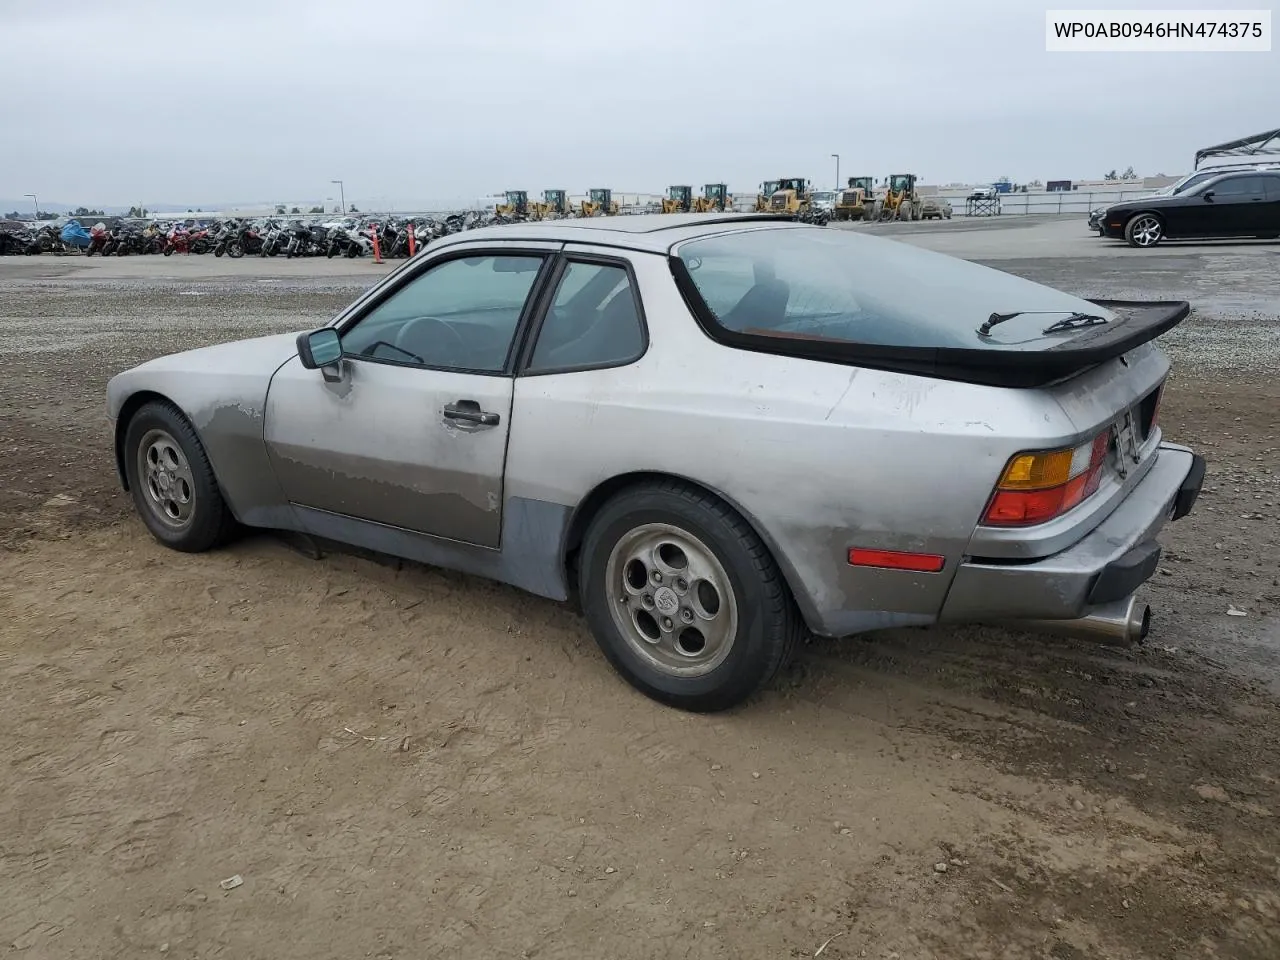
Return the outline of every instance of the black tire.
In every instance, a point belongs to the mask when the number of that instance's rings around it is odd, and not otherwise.
[[[245,252],[242,244],[238,241],[233,241],[228,244],[227,250],[227,254],[230,258],[237,259],[243,257]]]
[[[578,590],[583,611],[594,636],[606,657],[627,682],[652,699],[682,709],[704,713],[735,707],[772,679],[791,655],[805,628],[782,576],[766,545],[738,513],[714,495],[690,485],[672,480],[636,486],[617,495],[595,514],[586,532],[579,556]],[[737,623],[722,659],[700,675],[680,676],[657,666],[635,649],[615,619],[613,607],[620,602],[617,589],[609,584],[609,558],[619,544],[647,524],[665,524],[695,538],[709,551],[727,576]],[[696,585],[685,584],[686,600],[692,600]],[[675,625],[675,632],[683,635],[685,629]]]
[[[154,537],[164,545],[181,552],[202,552],[226,542],[236,529],[236,522],[221,493],[203,446],[191,425],[177,409],[168,403],[153,401],[142,406],[132,417],[127,427],[124,443],[124,461],[130,490],[137,512]],[[159,433],[172,439],[185,459],[190,476],[191,514],[181,523],[167,523],[161,520],[153,503],[147,478],[141,475],[142,441]]]

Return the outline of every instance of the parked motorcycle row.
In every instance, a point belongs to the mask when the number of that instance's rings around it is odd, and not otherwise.
[[[61,225],[21,226],[0,229],[0,256],[78,253],[88,256],[171,255],[257,256],[353,258],[375,255],[375,238],[379,255],[387,260],[407,257],[436,239],[478,227],[511,221],[495,213],[474,211],[438,217],[372,219],[349,217],[337,220],[270,218],[214,220],[207,223],[122,220],[113,228],[100,221],[87,230],[74,218]]]

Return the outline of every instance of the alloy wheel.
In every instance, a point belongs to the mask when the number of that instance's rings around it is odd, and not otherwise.
[[[154,517],[170,528],[178,530],[190,523],[195,504],[194,481],[190,465],[180,446],[168,432],[159,428],[148,430],[138,446],[138,477],[145,486],[143,499]]]
[[[1149,215],[1142,215],[1134,224],[1132,230],[1132,236],[1135,244],[1140,247],[1150,247],[1158,243],[1162,237],[1162,228],[1160,222],[1156,217]]]
[[[614,623],[634,653],[659,671],[673,677],[696,677],[710,672],[724,662],[733,645],[738,627],[738,603],[728,573],[709,547],[692,533],[668,523],[649,523],[633,528],[614,545],[606,566],[605,581],[611,591],[610,608]]]

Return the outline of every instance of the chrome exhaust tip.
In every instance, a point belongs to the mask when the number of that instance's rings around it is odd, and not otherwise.
[[[1131,597],[1091,608],[1084,616],[1075,619],[1019,621],[1019,625],[1027,628],[1115,646],[1128,646],[1144,643],[1149,633],[1152,615],[1150,605]]]

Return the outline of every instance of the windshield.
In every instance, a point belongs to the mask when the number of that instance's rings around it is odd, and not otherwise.
[[[1193,187],[1203,183],[1213,177],[1219,174],[1215,172],[1200,172],[1189,175],[1176,183],[1165,188],[1161,191],[1159,195],[1172,195],[1184,192]]]
[[[1040,349],[1059,343],[1059,334],[1045,335],[1042,330],[1069,313],[1082,312],[1112,318],[1093,303],[990,268],[866,234],[805,227],[788,227],[743,231],[681,243],[676,251],[705,307],[702,315],[724,330],[738,334],[915,348]],[[976,331],[992,313],[1027,311],[981,337]]]

